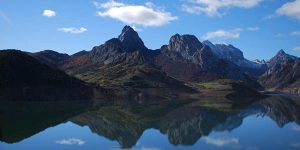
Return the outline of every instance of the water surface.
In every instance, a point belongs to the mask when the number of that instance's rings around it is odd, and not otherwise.
[[[300,149],[300,103],[297,97],[273,96],[245,106],[237,106],[227,101],[223,103],[211,101],[201,101],[185,104],[181,104],[169,102],[145,105],[127,106],[114,105],[110,106],[97,105],[97,103],[91,102],[52,102],[6,103],[1,104],[0,127],[0,149],[6,150],[23,149],[116,149],[128,148],[145,150],[174,149],[226,149],[263,150],[268,149],[279,150]]]

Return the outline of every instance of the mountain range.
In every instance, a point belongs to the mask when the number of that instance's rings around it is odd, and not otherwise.
[[[269,61],[250,61],[245,58],[242,51],[232,45],[218,44],[213,44],[208,41],[201,42],[193,35],[182,35],[176,34],[171,37],[168,44],[163,46],[159,49],[151,50],[146,47],[136,31],[129,26],[125,26],[120,34],[117,38],[113,38],[98,46],[93,47],[90,51],[81,51],[72,55],[62,54],[51,50],[47,50],[35,53],[30,53],[12,50],[0,51],[4,55],[0,55],[0,65],[6,67],[6,71],[1,72],[1,85],[9,84],[20,81],[15,78],[21,79],[20,83],[27,81],[32,81],[42,83],[37,76],[46,74],[50,77],[44,80],[52,79],[54,80],[67,77],[69,79],[62,81],[82,82],[79,80],[95,85],[103,87],[158,88],[190,88],[190,83],[197,83],[210,82],[215,80],[226,79],[242,81],[244,85],[250,88],[289,92],[294,93],[300,93],[300,58],[286,54],[282,49]],[[27,65],[29,68],[24,68],[16,66],[9,66],[13,63],[6,62],[7,58],[17,62],[18,55],[22,55],[22,61],[27,62],[27,60],[34,63]],[[35,75],[28,74],[29,79],[23,80],[23,76],[18,76],[27,70],[36,70]],[[52,71],[43,73],[44,68]],[[19,62],[21,67],[26,65]],[[55,69],[55,76],[51,75]],[[52,84],[57,82],[48,81]]]

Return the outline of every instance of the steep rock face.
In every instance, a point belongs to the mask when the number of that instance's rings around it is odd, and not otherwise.
[[[222,59],[216,57],[208,46],[202,44],[195,36],[189,35],[181,35],[177,34],[172,36],[169,42],[169,44],[161,47],[160,52],[156,58],[156,62],[159,67],[170,76],[174,77],[180,80],[187,81],[204,81],[218,79],[222,78],[241,79],[243,78],[243,74],[236,65],[232,63]]]
[[[280,50],[277,54],[277,55],[272,58],[268,63],[270,69],[263,75],[261,76],[259,80],[261,84],[265,86],[267,88],[273,90],[277,90],[287,92],[296,93],[300,94],[300,59],[293,56],[287,54],[282,50]]]
[[[118,38],[114,38],[110,40],[99,46],[94,47],[90,53],[89,56],[91,60],[102,63],[107,64],[113,63],[117,63],[121,62],[125,60],[127,62],[143,62],[147,61],[148,57],[147,58],[148,53],[152,53],[145,47],[143,42],[138,35],[138,33],[128,26],[125,26],[122,31]]]
[[[163,72],[156,67],[154,63],[154,59],[158,52],[156,51],[149,50],[145,47],[143,42],[135,31],[129,26],[125,26],[122,31],[118,38],[114,38],[110,40],[99,46],[94,47],[91,51],[80,54],[74,55],[62,68],[67,72],[72,75],[87,82],[92,83],[108,86],[150,87],[184,87],[182,83],[168,76]]]
[[[235,64],[241,68],[241,70],[255,76],[259,76],[263,74],[267,69],[268,68],[266,64],[261,62],[260,63],[252,61],[247,60],[244,56],[242,51],[232,45],[218,44],[213,44],[209,41],[204,41],[203,43],[211,48],[213,53],[218,56],[218,57],[229,61]]]
[[[174,51],[180,53],[182,57],[188,59],[192,59],[192,57],[191,56],[203,47],[202,43],[200,43],[198,39],[193,35],[183,35],[175,34],[175,35],[171,37],[169,44],[167,47],[168,50]]]
[[[292,62],[298,58],[296,57],[285,53],[282,49],[278,51],[276,55],[272,58],[268,62],[269,69],[267,73],[271,71],[275,71],[279,69],[284,65]]]
[[[213,44],[209,41],[204,41],[203,43],[211,48],[213,53],[214,53],[219,56],[219,57],[224,58],[228,60],[230,60],[234,62],[238,62],[239,61],[244,60],[243,52],[232,45],[218,44],[215,45]]]
[[[134,29],[129,26],[125,26],[122,31],[118,38],[122,44],[123,49],[126,51],[130,51],[141,50],[141,51],[148,50],[145,46],[143,42],[136,31],[134,31]]]

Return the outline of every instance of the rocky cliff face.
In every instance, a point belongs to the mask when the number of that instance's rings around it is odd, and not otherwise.
[[[156,58],[156,62],[159,67],[170,76],[174,77],[180,80],[187,81],[206,81],[223,78],[239,79],[243,79],[243,74],[238,67],[234,64],[223,59],[218,58],[212,51],[209,47],[201,43],[195,36],[191,35],[182,35],[176,34],[169,39],[169,44],[161,47],[159,55]]]
[[[282,50],[280,50],[268,63],[269,69],[266,73],[261,76],[259,80],[262,85],[269,89],[275,90],[286,91],[286,92],[299,93],[300,77],[300,59],[293,56],[287,54]]]
[[[132,28],[129,26],[125,26],[122,31],[118,38],[122,44],[123,49],[126,51],[137,51],[135,50],[144,51],[149,49],[147,48],[146,48],[143,42],[136,31]]]
[[[147,61],[148,57],[147,58],[148,52],[150,56],[151,51],[150,51],[145,47],[143,42],[140,38],[137,32],[132,29],[131,27],[127,26],[125,26],[122,31],[118,38],[114,38],[110,40],[99,46],[94,47],[89,54],[90,59],[94,61],[106,64],[117,63],[121,63],[119,62],[125,61],[129,63],[131,62],[135,63],[136,62],[142,63]]]
[[[290,84],[294,87],[298,84],[290,82],[296,82],[293,76],[287,76],[294,79],[283,85],[276,85],[278,76],[281,76],[280,70],[287,67],[282,67],[285,65],[293,66],[296,57],[285,54],[282,50],[268,62],[260,61],[250,61],[244,58],[242,51],[232,45],[216,44],[215,45],[208,41],[200,42],[194,35],[182,35],[176,34],[171,37],[168,44],[163,46],[157,50],[150,50],[146,47],[136,31],[129,26],[125,26],[120,34],[117,38],[113,38],[98,46],[93,47],[91,51],[83,51],[71,56],[48,51],[32,54],[36,58],[51,66],[57,66],[69,74],[87,82],[115,86],[122,85],[150,85],[147,83],[156,83],[149,86],[158,85],[166,85],[170,83],[161,80],[169,81],[178,80],[186,82],[205,82],[218,79],[227,79],[242,80],[246,81],[247,85],[255,85],[255,87],[259,87],[256,81],[257,76],[261,75],[262,73],[266,72],[260,80],[267,88],[273,87],[278,88],[284,87]],[[285,69],[287,73],[294,69]],[[153,78],[153,74],[160,74]],[[145,81],[147,84],[141,83]],[[133,82],[140,82],[136,84]]]
[[[153,51],[146,48],[143,42],[138,35],[138,33],[128,26],[125,26],[122,31],[118,38],[114,38],[107,41],[103,44],[99,46],[94,47],[91,51],[85,52],[81,54],[76,54],[65,64],[62,67],[65,71],[74,76],[87,82],[107,86],[151,87],[184,87],[182,83],[168,76],[155,65],[154,61],[157,51]]]
[[[233,63],[240,67],[241,70],[249,74],[257,77],[263,74],[268,68],[266,64],[262,62],[260,62],[250,61],[245,58],[244,57],[243,52],[239,49],[233,46],[234,45],[217,44],[213,44],[209,41],[204,41],[203,43],[211,48],[213,53],[219,57],[220,58],[224,59]]]

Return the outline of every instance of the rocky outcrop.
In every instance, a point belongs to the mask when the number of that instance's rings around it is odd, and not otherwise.
[[[204,41],[203,43],[211,48],[213,53],[219,57],[220,58],[224,59],[233,63],[240,67],[241,70],[253,76],[255,76],[257,77],[263,74],[268,68],[266,64],[267,63],[260,62],[250,61],[245,58],[244,57],[243,52],[239,49],[233,46],[234,45],[218,44],[213,44],[209,41]]]
[[[160,52],[156,58],[156,62],[159,67],[170,76],[185,81],[206,81],[223,78],[238,79],[243,79],[243,72],[234,64],[223,59],[218,58],[212,51],[208,46],[202,44],[195,36],[191,35],[182,35],[176,34],[169,39],[169,44],[161,47]]]
[[[157,51],[148,50],[138,35],[138,33],[128,26],[125,26],[118,38],[114,38],[107,41],[103,44],[95,47],[90,51],[80,54],[76,54],[65,64],[61,67],[69,74],[87,82],[104,86],[115,87],[137,87],[144,88],[155,87],[186,88],[183,84],[175,79],[168,76],[155,65],[154,61]]]
[[[299,93],[300,77],[300,59],[294,56],[289,55],[287,54],[282,50],[280,50],[268,63],[269,69],[266,73],[261,76],[259,80],[261,84],[270,90],[281,91],[295,93]]]

